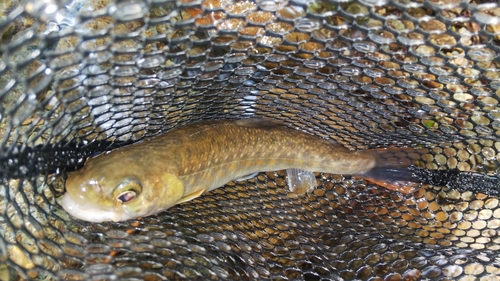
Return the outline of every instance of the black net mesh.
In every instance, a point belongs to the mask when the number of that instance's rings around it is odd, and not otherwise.
[[[0,280],[424,280],[500,280],[500,206],[498,198],[500,163],[500,7],[496,1],[450,0],[341,1],[265,0],[254,1],[220,0],[145,1],[79,0],[68,2],[54,0],[0,1]],[[353,150],[380,147],[423,147],[427,149],[415,163],[414,171],[425,184],[409,195],[393,192],[356,178],[318,173],[319,188],[303,198],[292,195],[287,191],[284,171],[263,173],[245,182],[235,182],[155,216],[119,223],[89,223],[73,219],[56,202],[64,192],[65,173],[81,167],[88,156],[201,120],[246,118],[254,116],[269,117],[316,135],[333,139]]]

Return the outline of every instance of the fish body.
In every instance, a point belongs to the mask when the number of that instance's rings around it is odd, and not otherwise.
[[[120,221],[152,215],[167,209],[176,204],[190,200],[199,196],[203,193],[217,188],[231,181],[257,172],[290,169],[297,169],[301,171],[364,176],[376,168],[382,168],[390,173],[407,167],[400,164],[392,165],[378,163],[378,154],[374,150],[352,151],[331,140],[325,139],[286,127],[274,121],[263,119],[242,119],[234,121],[224,120],[205,122],[174,129],[166,133],[132,145],[114,150],[89,160],[83,168],[70,174],[66,182],[66,192],[62,200],[62,205],[67,212],[80,219],[96,222],[109,221]],[[298,192],[305,192],[304,188],[299,188]]]

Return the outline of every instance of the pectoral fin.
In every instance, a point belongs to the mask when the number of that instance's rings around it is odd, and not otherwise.
[[[297,169],[287,169],[287,181],[290,191],[298,195],[302,195],[308,193],[312,191],[317,187],[316,180],[314,173],[308,171]]]
[[[107,152],[98,151],[100,152],[95,152],[89,155],[85,160],[84,165],[87,165],[90,160],[105,154],[107,154]]]
[[[198,191],[197,191],[187,195],[181,198],[177,203],[178,204],[190,201],[198,197],[203,194],[206,190],[207,189],[203,189]]]

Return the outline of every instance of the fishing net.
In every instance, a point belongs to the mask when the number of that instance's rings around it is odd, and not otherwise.
[[[47,0],[3,0],[0,6],[0,280],[444,280],[500,280],[500,206],[498,198],[500,163],[500,6],[493,0],[344,1],[264,0],[255,1],[219,0],[142,1],[82,0],[69,1]],[[302,198],[288,193],[284,171],[262,173],[249,180],[235,182],[155,216],[118,223],[89,223],[72,218],[58,205],[67,173],[81,167],[87,157],[201,120],[246,118],[265,117],[281,120],[290,127],[335,140],[351,149],[402,147],[426,148],[414,160],[413,172],[424,183],[409,195],[390,191],[359,179],[340,175],[316,174],[319,188]]]

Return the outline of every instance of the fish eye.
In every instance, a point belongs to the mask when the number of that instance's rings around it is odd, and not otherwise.
[[[131,190],[127,191],[126,191],[118,195],[116,199],[121,202],[124,203],[126,203],[132,200],[136,197],[136,192]]]
[[[122,203],[126,203],[130,202],[138,196],[142,190],[142,188],[141,184],[137,181],[133,179],[127,179],[118,185],[113,192],[115,200],[116,200]]]

